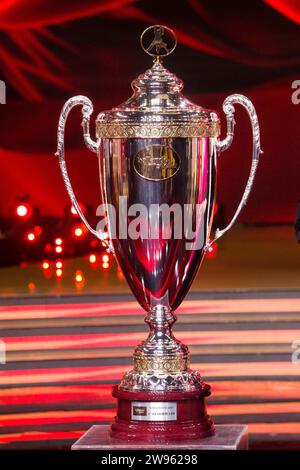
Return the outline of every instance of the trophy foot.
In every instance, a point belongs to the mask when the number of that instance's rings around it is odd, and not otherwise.
[[[210,393],[210,386],[202,382],[202,386],[200,389],[191,391],[165,391],[141,392],[121,390],[116,384],[113,388],[113,396],[118,399],[118,408],[117,415],[114,422],[111,426],[111,437],[116,440],[137,441],[145,443],[186,441],[211,436],[214,432],[214,427],[212,419],[208,415],[206,409],[205,399]]]
[[[148,338],[135,348],[133,369],[125,374],[119,386],[113,386],[113,396],[118,399],[117,415],[111,427],[111,437],[117,439],[150,443],[159,442],[183,441],[202,438],[212,435],[214,431],[214,425],[206,410],[205,398],[210,395],[210,386],[203,382],[199,373],[189,369],[189,353],[188,348],[175,338],[172,333],[171,328],[175,320],[173,313],[169,308],[160,305],[153,308],[147,315],[146,320],[150,327],[150,332]]]
[[[187,370],[185,371],[176,371],[169,370],[168,372],[164,370],[160,371],[154,370],[141,372],[133,369],[125,374],[120,384],[119,389],[124,391],[141,392],[176,392],[184,392],[204,390],[210,389],[210,387],[202,381],[200,374],[196,371]],[[169,364],[169,360],[165,363]]]

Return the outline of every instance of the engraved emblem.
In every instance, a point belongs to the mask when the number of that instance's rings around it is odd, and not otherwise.
[[[180,159],[177,153],[170,147],[158,145],[152,145],[140,150],[136,155],[134,159],[134,169],[143,178],[155,181],[165,180],[174,176],[180,168]]]
[[[132,412],[133,416],[147,416],[147,407],[145,406],[133,406]]]
[[[160,25],[154,25],[146,29],[142,34],[140,40],[142,49],[149,55],[156,58],[157,62],[162,57],[167,56],[173,52],[176,47],[177,43],[176,37],[174,31],[166,26]]]

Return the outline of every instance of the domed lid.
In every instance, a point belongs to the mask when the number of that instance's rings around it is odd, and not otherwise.
[[[169,55],[176,48],[176,37],[172,30],[164,26],[157,25],[146,28],[141,37],[141,45],[145,52],[154,57],[154,65],[132,82],[133,94],[128,100],[111,110],[102,112],[98,115],[96,123],[96,133],[98,138],[155,138],[190,137],[207,136],[211,137],[219,135],[220,125],[218,115],[213,111],[205,109],[193,103],[182,95],[183,83],[179,78],[164,67],[161,61],[163,57]],[[152,36],[152,41],[146,48],[145,43]]]

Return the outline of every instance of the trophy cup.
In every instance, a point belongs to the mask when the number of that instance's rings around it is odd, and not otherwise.
[[[87,228],[113,252],[136,299],[147,313],[145,320],[150,329],[147,339],[137,346],[133,355],[133,369],[125,374],[120,384],[113,387],[113,395],[118,400],[117,415],[111,427],[111,437],[127,441],[167,442],[201,438],[214,434],[214,425],[206,410],[205,398],[210,394],[210,386],[204,383],[199,373],[190,369],[189,349],[172,335],[172,326],[177,318],[173,314],[185,297],[206,253],[214,242],[232,227],[247,200],[252,187],[261,151],[259,126],[254,106],[245,96],[234,94],[225,99],[223,106],[227,122],[227,136],[220,141],[220,121],[216,112],[202,108],[188,100],[182,95],[183,82],[164,67],[161,60],[176,48],[176,38],[174,32],[166,26],[156,25],[146,29],[141,36],[141,45],[144,51],[154,58],[152,67],[132,82],[133,95],[124,103],[108,111],[101,112],[96,119],[96,141],[89,136],[89,120],[93,110],[92,102],[84,96],[75,96],[65,103],[59,119],[57,155],[65,185],[73,205]],[[253,143],[251,171],[241,201],[230,223],[222,230],[218,229],[212,241],[210,235],[215,203],[217,161],[220,153],[232,144],[234,132],[234,104],[241,104],[248,112],[252,127]],[[101,230],[92,228],[83,214],[74,194],[68,174],[64,154],[64,128],[70,110],[79,104],[82,108],[84,141],[88,148],[98,155],[101,195],[107,209],[109,241],[104,239]],[[129,224],[134,222],[135,231],[129,236]],[[144,230],[137,237],[137,225]],[[183,223],[183,214],[189,223]]]

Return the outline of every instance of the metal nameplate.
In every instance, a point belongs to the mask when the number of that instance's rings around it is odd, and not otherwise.
[[[131,419],[135,421],[177,421],[177,402],[131,402]]]
[[[134,159],[134,170],[142,177],[149,180],[158,181],[170,178],[176,174],[180,166],[180,159],[175,150],[170,147],[155,144],[144,148],[137,153]]]

